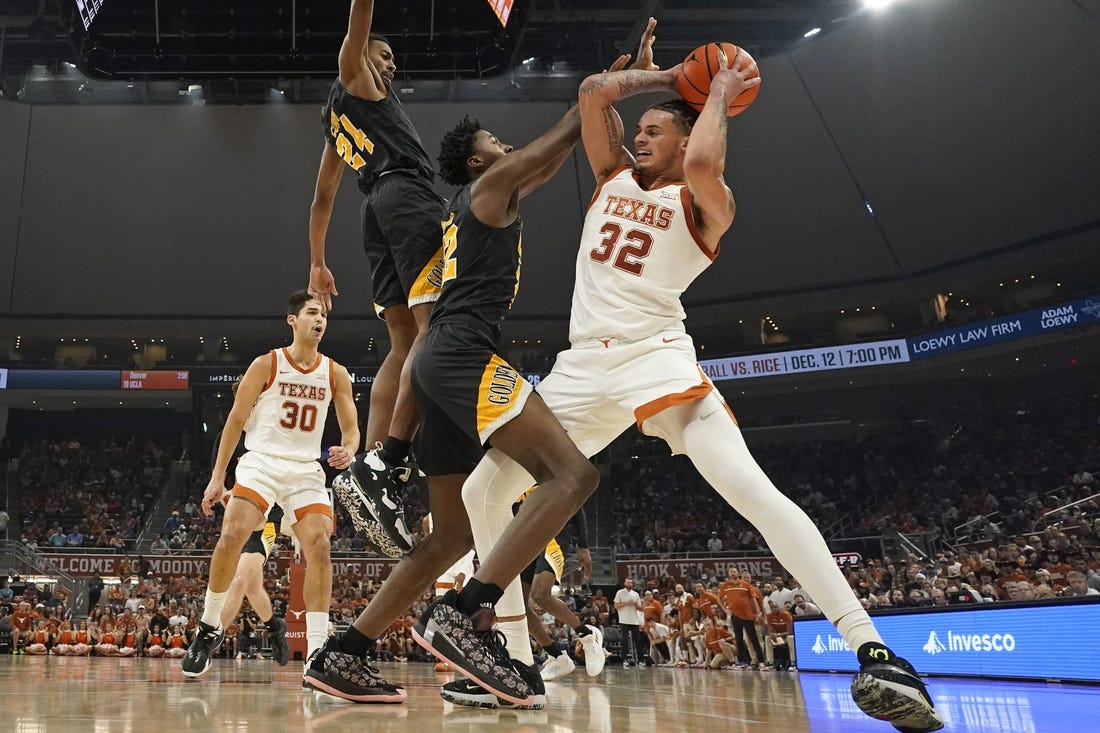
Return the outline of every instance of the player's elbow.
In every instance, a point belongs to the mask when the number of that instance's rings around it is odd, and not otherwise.
[[[683,166],[686,181],[690,184],[694,181],[704,182],[720,178],[725,163],[716,156],[702,151],[694,151],[689,148],[685,155]]]

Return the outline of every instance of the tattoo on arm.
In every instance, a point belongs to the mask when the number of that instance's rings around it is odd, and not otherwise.
[[[726,114],[727,110],[716,106],[714,110],[717,120],[719,134],[718,137],[719,142],[718,159],[724,161],[726,156],[727,140],[727,125],[728,119]]]
[[[613,107],[608,106],[604,111],[604,118],[605,130],[608,140],[609,150],[614,153],[618,151],[622,145],[622,133],[620,132],[618,116]]]

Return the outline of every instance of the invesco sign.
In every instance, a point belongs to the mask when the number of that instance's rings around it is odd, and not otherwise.
[[[1011,634],[958,634],[948,630],[946,637],[946,644],[941,640],[936,631],[932,631],[923,647],[925,652],[933,655],[948,652],[1013,652],[1016,647],[1016,638]]]

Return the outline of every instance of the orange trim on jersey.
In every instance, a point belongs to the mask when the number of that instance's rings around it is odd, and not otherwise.
[[[316,370],[321,364],[323,360],[322,354],[318,353],[316,360],[308,369],[301,368],[293,359],[290,355],[287,347],[282,347],[282,351],[288,363],[301,374],[309,374]]]
[[[696,244],[707,258],[713,262],[718,256],[721,246],[720,241],[713,252],[705,243],[695,221],[693,204],[694,198],[688,187],[685,184],[681,189],[680,196],[684,211],[686,224]]]
[[[667,395],[651,401],[636,408],[634,412],[637,427],[640,431],[645,421],[670,407],[683,404],[687,404],[701,400],[713,390],[713,385],[705,381],[679,393]]]
[[[448,582],[438,582],[434,585],[436,589],[451,589],[455,587],[454,583]]]
[[[333,359],[329,358],[329,378],[330,394],[334,395],[336,390],[335,385],[335,368],[337,364]]]
[[[265,499],[258,493],[254,490],[237,483],[234,486],[231,493],[233,497],[240,498],[251,503],[264,514],[266,515],[269,505]]]
[[[496,619],[498,623],[505,622],[519,621],[527,618],[525,613],[524,615],[517,615],[504,617],[498,615]]]
[[[296,523],[301,520],[306,516],[312,514],[321,514],[332,519],[333,515],[332,508],[324,504],[311,504],[295,510]]]
[[[598,184],[588,205],[587,209],[590,209],[596,201],[605,185],[625,170],[629,169],[633,166],[621,166],[621,167],[614,169],[602,182]]]
[[[275,383],[277,372],[277,367],[278,359],[274,349],[269,352],[272,358],[271,359],[271,364],[268,379],[267,379],[261,392],[263,392],[270,388]]]

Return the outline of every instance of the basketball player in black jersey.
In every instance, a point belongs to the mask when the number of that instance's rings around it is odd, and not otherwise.
[[[388,555],[398,555],[412,548],[412,537],[404,517],[401,489],[410,476],[407,463],[409,444],[416,427],[415,405],[408,381],[408,364],[426,332],[432,306],[439,294],[440,218],[445,201],[432,189],[434,170],[420,138],[398,98],[390,92],[396,68],[393,51],[385,37],[371,33],[374,0],[352,0],[347,34],[339,52],[339,73],[321,114],[325,140],[310,216],[311,270],[308,290],[330,310],[336,290],[333,274],[325,264],[325,240],[336,192],[346,166],[356,172],[358,186],[365,195],[361,210],[363,245],[370,265],[374,305],[386,324],[391,346],[372,386],[366,432],[366,453],[357,456],[350,470],[333,483],[334,496],[348,512],[361,535]]]
[[[522,224],[518,210],[519,199],[556,173],[579,139],[580,123],[575,106],[551,129],[522,149],[515,150],[467,118],[444,137],[440,159],[443,176],[448,182],[466,186],[457,193],[443,217],[443,284],[424,343],[413,363],[412,377],[419,417],[418,457],[427,478],[434,531],[398,564],[364,612],[342,636],[331,638],[311,663],[305,680],[318,679],[351,701],[370,702],[372,678],[362,659],[378,636],[445,570],[473,547],[473,537],[461,495],[463,480],[481,458],[483,444],[489,441],[521,459],[543,483],[560,482],[565,492],[576,486],[589,491],[599,478],[595,468],[580,454],[529,384],[499,356],[496,345],[502,321],[518,289]],[[529,657],[514,668],[501,647],[505,672],[528,693],[513,703],[528,705],[536,703],[525,680],[542,685]],[[478,678],[482,671],[462,669],[465,675]],[[525,616],[520,616],[526,637]]]

